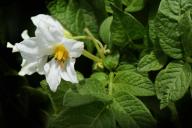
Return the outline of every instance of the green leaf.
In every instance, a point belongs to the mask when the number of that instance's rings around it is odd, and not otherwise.
[[[103,72],[96,72],[94,73],[89,77],[92,78],[96,79],[100,81],[104,87],[108,84],[108,81],[109,79],[107,74]]]
[[[97,101],[101,101],[105,103],[106,104],[110,103],[112,102],[111,97],[107,95],[107,91],[105,87],[104,85],[103,87],[103,83],[98,80],[93,78],[88,78],[90,79],[86,79],[86,80],[81,82],[79,86],[77,86],[77,90],[79,95],[82,95],[77,98],[81,97],[90,97],[90,99],[90,101],[96,99]],[[76,99],[69,98],[72,100],[66,100],[67,96],[65,94],[64,103],[65,105],[65,102],[74,102],[72,101]],[[81,100],[83,101],[81,102],[87,102],[85,101]],[[89,99],[89,98],[86,98],[88,99]]]
[[[78,93],[71,90],[68,90],[65,94],[63,101],[63,106],[68,107],[75,107],[88,104],[92,103],[96,101],[100,101],[106,104],[112,103],[111,102],[111,100],[102,98],[99,98],[95,96],[89,94],[85,94],[83,95]],[[61,100],[60,102],[62,102]]]
[[[134,96],[129,94],[129,93],[122,91],[118,92],[115,92],[113,96],[114,96],[114,102],[112,107],[113,107],[115,117],[118,122],[119,125],[123,128],[153,128],[156,122],[155,120],[148,109],[147,108],[139,99]]]
[[[115,52],[111,54],[106,56],[103,61],[104,67],[108,69],[108,70],[112,70],[116,68],[117,67],[119,63],[119,59],[120,55],[119,52]]]
[[[190,0],[161,0],[161,1],[157,15],[155,19],[155,25],[157,32],[157,34],[160,40],[160,45],[163,51],[168,55],[173,58],[177,59],[181,59],[183,56],[182,52],[183,52],[181,41],[180,36],[181,38],[181,32],[179,28],[179,21],[184,13],[192,7],[192,1]]]
[[[85,95],[83,94],[88,94],[96,96],[101,96],[106,95],[106,90],[105,88],[99,80],[93,78],[89,78],[89,79],[84,80],[86,81],[81,82],[79,86],[78,85],[78,89],[79,93]]]
[[[157,34],[155,26],[155,21],[150,19],[148,22],[149,24],[149,38],[151,42],[152,42],[154,46],[155,46],[159,45],[158,46],[160,45],[156,43],[159,43],[157,36]]]
[[[136,67],[134,65],[130,64],[121,64],[123,65],[119,65],[116,70],[117,71],[125,71],[126,70],[133,71],[133,72],[137,71]]]
[[[138,64],[138,65],[137,69],[140,71],[145,72],[153,71],[161,69],[165,64],[167,58],[165,57],[167,56],[160,55],[156,56],[158,55],[154,53],[154,52],[153,50],[150,54],[146,54],[145,56],[141,58]]]
[[[63,81],[63,79],[58,87],[56,92],[52,92],[49,88],[49,86],[47,82],[45,81],[47,80],[42,80],[40,84],[41,84],[42,90],[43,91],[48,94],[52,102],[54,109],[56,113],[60,111],[63,107],[63,101],[62,103],[65,94],[68,89],[75,87],[76,86],[71,83],[66,81]]]
[[[103,12],[103,8],[100,7],[104,7],[104,6],[101,0],[93,1],[92,2],[87,0],[54,0],[48,4],[48,8],[51,14],[57,18],[64,26],[64,27],[72,32],[72,33],[77,34],[83,34],[83,29],[87,27],[88,28],[89,28],[92,33],[96,35],[97,35],[98,29],[98,24],[97,17],[95,16],[99,15],[104,18],[103,14],[102,13],[98,14],[99,12]],[[100,3],[101,5],[98,4]],[[96,6],[93,5],[98,5]],[[98,9],[95,9],[96,8]]]
[[[116,7],[112,6],[113,12],[114,10],[113,16],[113,20],[111,26],[111,42],[116,45],[119,46],[123,47],[124,46],[131,40],[139,39],[143,38],[143,37],[145,33],[144,26],[136,19],[130,14],[129,13],[125,13],[120,10]]]
[[[101,102],[95,102],[93,103],[76,107],[66,108],[63,109],[63,111],[49,122],[49,128],[115,128],[115,121],[113,113]]]
[[[105,18],[106,13],[104,7],[104,2],[101,0],[94,1],[84,0],[53,0],[48,4],[48,8],[51,14],[52,15],[58,19],[63,25],[64,27],[72,33],[76,35],[80,35],[84,34],[84,29],[87,28],[91,31],[93,35],[97,37],[98,35],[98,30],[100,22]],[[85,43],[90,51],[93,47],[93,43]]]
[[[104,0],[105,4],[105,9],[108,13],[112,13],[113,12],[110,6],[110,2],[111,4],[110,0]]]
[[[158,99],[160,99],[160,107],[161,109],[165,107],[171,102],[177,101],[178,100],[183,97],[186,92],[188,89],[191,82],[191,78],[192,76],[191,72],[191,68],[189,64],[186,63],[172,62],[167,65],[166,69],[160,71],[160,72],[157,76],[155,82],[155,86]]]
[[[191,56],[192,54],[192,49],[191,51],[192,47],[192,18],[191,20],[192,11],[189,11],[185,12],[185,13],[180,21],[180,29],[182,33],[181,39],[182,37],[182,42],[186,58],[187,56]]]
[[[109,46],[110,48],[111,46],[111,40],[110,42],[111,36],[110,28],[112,21],[113,17],[109,16],[111,17],[106,18],[103,22],[100,27],[99,34],[103,42]]]
[[[125,10],[125,11],[130,12],[136,12],[142,10],[144,6],[144,0],[122,0],[123,4],[127,6]]]
[[[99,24],[99,26],[102,22],[107,16],[107,11],[105,9],[105,4],[104,0],[95,0],[89,1],[91,0],[86,0],[87,2],[88,3],[89,3],[92,9],[92,11],[94,11],[96,18],[96,19]],[[79,0],[81,2],[85,0]]]
[[[147,76],[144,76],[140,74],[137,72],[126,70],[128,71],[121,71],[117,72],[115,77],[113,81],[114,87],[113,85],[114,90],[125,90],[129,93],[136,96],[151,96],[155,94],[155,92],[153,84],[148,78]]]
[[[100,81],[92,77],[90,78],[85,80],[80,82],[81,83],[77,86],[77,90],[76,91],[68,90],[65,94],[63,101],[63,106],[72,107],[78,106],[91,103],[96,101],[100,101],[106,104],[110,104],[112,102],[112,98],[111,97],[107,95],[107,91],[105,85],[104,87],[102,81]],[[101,74],[100,72],[99,74]]]
[[[78,81],[80,81],[84,80],[84,77],[82,73],[77,71],[76,74],[77,72],[77,77]]]
[[[122,3],[118,0],[104,0],[105,4],[105,8],[108,13],[113,13],[113,11],[111,7],[111,4],[113,4],[119,8],[121,9],[122,7]]]
[[[159,41],[157,36],[158,30],[156,32],[155,21],[156,20],[154,20],[158,10],[160,1],[150,1],[150,3],[147,3],[148,8],[149,7],[148,22],[149,27],[148,34],[150,40],[153,44],[155,47],[155,48],[160,49]]]

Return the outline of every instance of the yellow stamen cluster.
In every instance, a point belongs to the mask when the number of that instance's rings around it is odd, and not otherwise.
[[[55,46],[54,53],[54,57],[57,61],[62,62],[66,61],[68,59],[69,55],[68,51],[67,50],[63,44],[58,44],[60,45]]]

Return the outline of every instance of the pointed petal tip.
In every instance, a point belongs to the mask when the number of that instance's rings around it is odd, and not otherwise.
[[[46,80],[48,84],[50,89],[52,92],[56,92],[57,89],[60,83],[61,82],[53,82],[52,80],[52,82],[47,79],[48,80]]]
[[[77,78],[77,75],[76,75],[72,77],[70,81],[70,82],[74,84],[78,84],[79,82]]]
[[[13,48],[15,46],[13,45],[9,42],[7,42],[7,48]]]
[[[26,74],[22,71],[19,71],[18,75],[20,76],[24,76]]]
[[[53,92],[56,92],[57,88],[51,88],[50,86],[50,90]]]
[[[58,86],[59,86],[61,79],[61,77],[59,73],[60,72],[60,68],[59,67],[54,59],[53,59],[47,63],[46,64],[44,67],[45,74],[46,78],[46,80],[50,88],[50,91],[51,89],[54,93],[56,91]]]
[[[20,50],[14,45],[13,45],[9,42],[7,42],[7,48],[12,48],[12,52],[15,53],[13,52],[18,52]]]

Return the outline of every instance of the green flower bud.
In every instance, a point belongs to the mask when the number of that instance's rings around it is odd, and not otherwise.
[[[120,58],[119,52],[116,52],[110,55],[107,55],[104,59],[103,61],[104,67],[111,71],[112,70],[113,70],[118,66],[119,62],[119,56]]]

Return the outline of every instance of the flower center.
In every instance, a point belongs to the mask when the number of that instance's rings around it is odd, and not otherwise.
[[[63,44],[58,44],[60,45],[55,46],[54,53],[54,57],[57,61],[62,62],[63,62],[68,59],[69,55],[68,51],[67,50]]]

